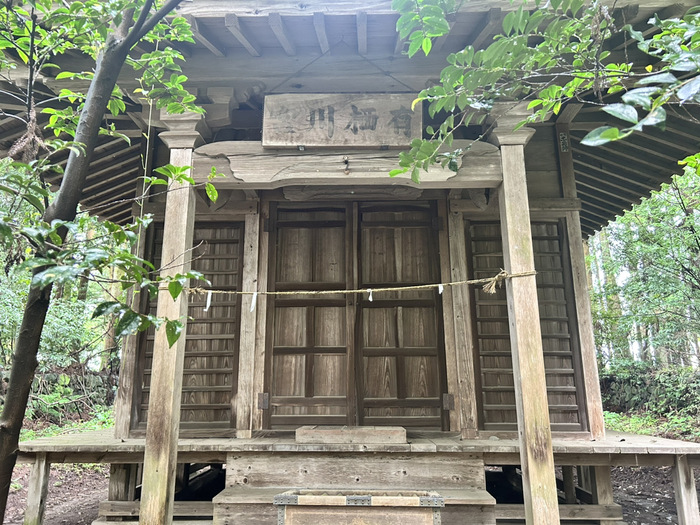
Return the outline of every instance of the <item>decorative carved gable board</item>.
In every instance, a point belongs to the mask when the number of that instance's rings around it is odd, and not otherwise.
[[[264,147],[335,146],[376,147],[407,147],[412,139],[422,137],[422,113],[419,106],[415,112],[411,108],[415,95],[405,94],[354,95],[346,94],[320,95],[308,94],[266,95],[264,109],[262,142]]]

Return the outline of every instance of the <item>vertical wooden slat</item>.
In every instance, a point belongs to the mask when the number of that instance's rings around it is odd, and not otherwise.
[[[518,423],[526,521],[528,525],[554,525],[559,523],[559,517],[549,416],[539,312],[535,275],[529,275],[507,279],[506,286]],[[528,137],[521,141],[514,137],[501,143],[503,182],[499,190],[499,203],[502,232],[505,270],[512,274],[534,272],[534,259],[527,193],[524,147]]]
[[[265,392],[266,339],[267,329],[268,297],[263,295],[258,297],[254,350],[253,369],[253,394]],[[259,290],[263,291],[267,290],[269,269],[269,232],[260,227],[259,232],[258,281]],[[262,429],[264,425],[264,412],[257,405],[252,412],[252,430]],[[270,204],[268,199],[264,197],[260,204],[260,225],[270,221]]]
[[[581,358],[586,405],[586,411],[588,427],[592,438],[599,440],[605,438],[605,431],[602,402],[597,364],[596,350],[586,271],[579,212],[575,211],[566,212],[566,220],[570,254],[576,313],[578,320],[579,339],[581,348]]]
[[[672,472],[675,494],[675,499],[679,525],[690,525],[700,523],[700,510],[698,504],[698,499],[693,470],[688,461],[687,456],[676,456],[675,461],[675,465]]]
[[[27,508],[24,519],[24,525],[41,525],[43,520],[49,480],[50,466],[46,453],[38,453],[31,470],[27,490]]]
[[[254,296],[250,294],[241,295],[241,306],[239,356],[238,391],[236,399],[236,437],[251,438],[252,426],[252,416],[256,394],[253,390],[257,325],[257,303],[255,308],[251,308],[253,304]],[[246,214],[244,235],[242,292],[258,292],[258,269],[260,222],[258,213]]]
[[[353,294],[346,294],[346,312],[347,376],[347,417],[348,425],[360,425],[357,403],[359,389],[357,381],[362,377],[362,368],[358,367],[356,348],[356,341],[362,340],[357,336],[357,315],[359,298]],[[346,229],[345,233],[346,259],[346,279],[347,289],[358,289],[358,268],[356,263],[358,244],[358,203],[347,204],[346,211]]]
[[[183,372],[186,337],[187,293],[182,293],[174,301],[165,288],[158,296],[158,317],[174,320],[183,320],[185,325],[177,342],[170,348],[164,326],[156,331],[154,345],[153,372],[151,379],[142,494],[139,524],[159,525],[172,523],[172,505],[174,492]],[[162,275],[172,275],[189,271],[190,265],[190,254],[193,238],[195,206],[195,190],[189,183],[170,182],[168,189],[164,226],[164,241],[161,261],[163,266]],[[190,166],[192,162],[192,148],[177,148],[171,149],[170,162],[177,166]]]
[[[478,417],[476,381],[474,362],[473,328],[469,288],[465,285],[452,287],[454,319],[454,336],[456,348],[456,358],[457,374],[459,381],[456,394],[462,407],[460,429],[463,438],[468,439],[476,437],[478,426]],[[449,210],[448,217],[448,235],[451,278],[453,282],[468,280],[467,259],[465,241],[465,228],[462,213]]]
[[[116,439],[125,439],[129,437],[129,433],[134,423],[138,418],[140,399],[135,395],[138,372],[138,351],[141,334],[137,333],[125,337],[121,358],[119,375],[120,381],[114,404],[114,431]],[[142,313],[148,302],[147,294],[132,294],[129,299],[131,308]],[[141,230],[133,253],[139,257],[144,258],[147,244],[146,240],[147,236],[146,231]],[[143,192],[143,182],[141,179],[136,190],[137,199]],[[143,153],[148,160],[152,156],[144,149]]]

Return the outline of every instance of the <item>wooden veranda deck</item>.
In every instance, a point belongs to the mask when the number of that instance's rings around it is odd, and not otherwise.
[[[485,464],[519,464],[519,445],[515,435],[512,439],[496,438],[462,440],[456,433],[436,432],[409,432],[406,444],[362,444],[358,443],[308,444],[296,442],[293,432],[259,433],[250,439],[220,438],[188,438],[179,440],[178,457],[179,462],[225,462],[228,452],[362,452],[429,453],[439,452],[470,453],[483,454]],[[552,436],[556,464],[563,465],[661,466],[674,465],[675,456],[687,456],[691,466],[700,467],[700,444],[656,437],[609,431],[605,439],[594,441],[580,437]],[[145,438],[115,439],[111,430],[99,430],[20,442],[19,462],[34,462],[38,454],[46,454],[50,463],[137,463],[142,461],[145,447]]]
[[[249,439],[223,438],[182,438],[178,445],[178,462],[195,464],[212,463],[226,464],[233,457],[263,457],[268,454],[278,459],[297,457],[313,470],[315,458],[322,458],[324,454],[370,460],[377,457],[413,457],[420,461],[437,461],[444,465],[477,459],[479,465],[518,465],[520,461],[519,444],[515,436],[507,438],[492,436],[487,438],[464,440],[452,432],[409,432],[405,443],[305,443],[297,441],[293,432],[260,432]],[[555,464],[565,467],[572,466],[606,467],[613,466],[674,466],[674,479],[679,515],[696,516],[698,512],[694,486],[687,485],[688,479],[692,479],[692,468],[700,466],[700,444],[648,436],[610,432],[605,439],[594,441],[580,435],[554,435],[553,446]],[[99,463],[132,464],[143,462],[145,438],[115,439],[111,429],[39,439],[20,443],[19,461],[34,463],[26,516],[41,518],[46,494],[42,487],[48,480],[48,468],[51,463]],[[218,506],[254,503],[258,506],[281,490],[273,487],[241,491],[232,486],[211,502],[175,502],[175,512],[182,519],[192,516],[214,516],[213,520],[203,523],[224,523],[216,519]],[[611,491],[607,501],[593,501],[590,505],[560,504],[560,515],[563,520],[621,520],[620,507],[614,504]],[[494,499],[483,490],[460,492],[460,499],[451,502],[465,504],[464,497],[476,499],[467,503],[474,506],[485,505],[495,509],[494,519],[521,519],[523,515],[522,505],[494,505]],[[100,505],[101,518],[95,523],[107,523],[110,517],[136,516],[139,512],[139,501],[107,501]],[[288,480],[291,487],[296,480]]]

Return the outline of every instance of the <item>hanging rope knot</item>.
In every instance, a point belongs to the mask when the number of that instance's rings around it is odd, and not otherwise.
[[[496,288],[501,286],[501,283],[505,280],[510,276],[505,270],[501,269],[499,273],[495,276],[490,279],[482,288],[485,293],[490,294],[496,294]]]

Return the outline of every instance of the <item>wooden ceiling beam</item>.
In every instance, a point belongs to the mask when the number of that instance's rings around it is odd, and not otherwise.
[[[322,12],[315,12],[313,15],[313,23],[320,49],[323,54],[327,53],[330,49],[330,47],[326,31],[325,16]]]
[[[585,180],[581,180],[581,185],[577,180],[577,193],[582,202],[582,206],[586,203],[594,203],[600,209],[610,213],[615,210],[625,207],[627,204],[624,200],[612,198],[606,195],[602,195],[594,188],[586,184]]]
[[[596,161],[595,157],[590,157],[574,156],[574,164],[576,171],[584,171],[588,174],[611,181],[611,180],[618,181],[624,185],[619,187],[625,187],[632,188],[635,193],[639,193],[650,192],[658,188],[658,184],[641,182],[633,178],[633,175],[622,175],[620,171],[612,169],[608,166]],[[611,186],[614,183],[610,182]]]
[[[252,56],[258,57],[262,55],[261,49],[241,26],[238,16],[232,13],[225,14],[225,26],[248,52]]]
[[[646,161],[640,161],[635,155],[621,151],[622,148],[616,149],[612,149],[601,146],[593,148],[584,148],[579,146],[580,139],[572,135],[571,140],[576,146],[574,150],[574,159],[586,162],[592,166],[600,169],[604,163],[614,167],[614,173],[627,173],[627,179],[639,180],[639,173],[645,174],[646,182],[654,184],[668,181],[669,177],[669,165],[661,165]]]
[[[290,40],[283,21],[280,14],[275,12],[269,14],[268,19],[268,23],[280,44],[288,56],[296,56],[296,48]]]
[[[96,185],[93,189],[89,188],[85,188],[82,193],[81,202],[86,203],[92,203],[99,200],[103,197],[128,188],[129,189],[133,190],[136,181],[136,177],[139,171],[139,167],[135,167],[125,172],[120,172],[118,178],[110,180],[116,184],[110,185]]]
[[[630,202],[635,202],[641,198],[639,192],[629,191],[628,189],[600,178],[589,175],[585,175],[577,170],[577,184],[581,184],[597,191],[614,199],[619,199],[622,203],[623,206]]]
[[[201,28],[197,20],[194,16],[187,16],[186,18],[190,25],[194,38],[208,49],[213,54],[218,57],[224,57],[226,54],[224,47],[216,41]]]
[[[483,22],[478,27],[482,28],[467,44],[471,45],[476,49],[482,48],[482,46],[486,47],[492,42],[487,42],[487,39],[492,36],[495,30],[500,26],[502,19],[501,8],[492,8],[485,14]]]
[[[576,181],[576,192],[583,203],[595,202],[596,206],[600,209],[611,213],[616,210],[620,210],[628,205],[627,201],[601,192],[594,186],[593,187],[585,176]]]
[[[363,11],[364,12],[357,13],[356,18],[357,39],[358,47],[358,53],[363,56],[367,54],[368,39],[367,36],[367,13]]]

